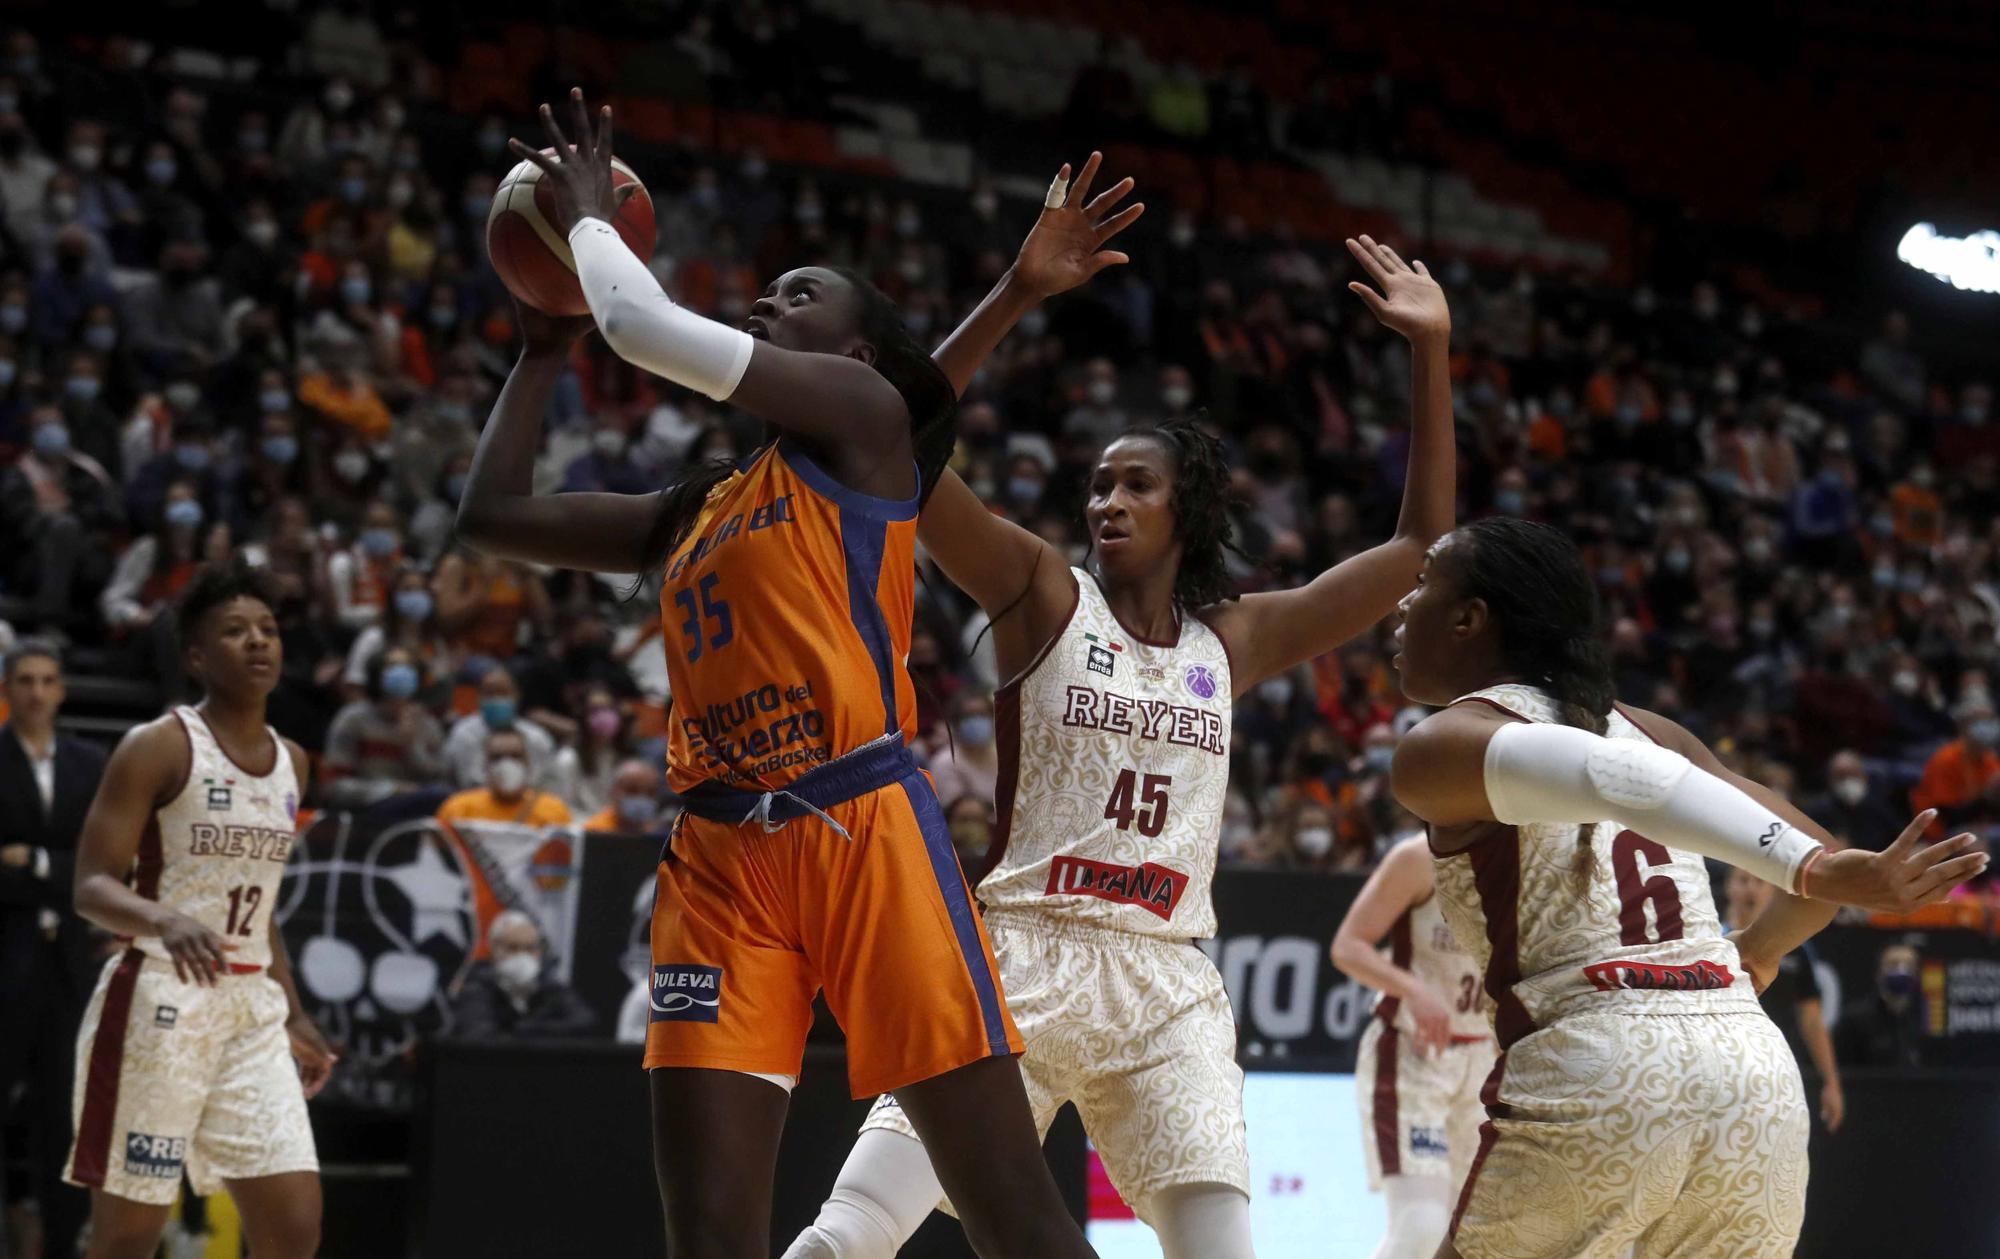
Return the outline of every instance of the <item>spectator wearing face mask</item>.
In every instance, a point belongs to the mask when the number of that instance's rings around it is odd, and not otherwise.
[[[1914,945],[1899,942],[1886,947],[1879,958],[1875,988],[1865,998],[1851,1001],[1842,1014],[1834,1037],[1838,1060],[1852,1067],[1920,1067],[1926,1030],[1925,997],[1921,991],[1920,956]]]
[[[663,774],[654,762],[630,757],[619,764],[613,776],[608,800],[584,824],[584,830],[643,836],[662,836],[667,832],[669,819],[661,805],[660,797],[664,784]]]
[[[1850,748],[1835,753],[1826,764],[1826,793],[1807,802],[1806,812],[1837,838],[1850,845],[1878,851],[1894,840],[1909,818],[1890,804],[1886,794],[1876,788],[1861,756]]]
[[[224,352],[225,315],[218,282],[208,273],[207,247],[197,242],[175,240],[160,251],[157,278],[129,294],[124,307],[134,347],[142,356],[157,363],[184,359],[205,367]]]
[[[126,492],[126,505],[129,518],[142,521],[157,516],[170,483],[190,483],[208,518],[214,518],[220,479],[215,466],[216,450],[214,430],[206,416],[192,411],[199,403],[199,386],[184,378],[169,385],[169,404],[176,412],[168,448],[137,468],[129,479]],[[178,404],[190,402],[189,411],[181,411]]]
[[[218,513],[239,536],[248,536],[276,501],[306,493],[307,481],[296,420],[282,404],[278,408],[263,413],[251,440],[241,454],[219,474]]]
[[[562,800],[532,786],[529,762],[530,748],[522,730],[501,728],[487,735],[481,745],[483,786],[460,791],[447,798],[435,813],[439,821],[452,824],[487,822],[539,827],[567,825],[573,816]]]
[[[1921,779],[1910,795],[1914,810],[1937,809],[1939,814],[1930,831],[1934,839],[1969,829],[1982,830],[2000,820],[2000,721],[1990,700],[1977,693],[1961,701],[1953,713],[1961,735],[1937,750],[1926,764]]]
[[[960,867],[968,881],[976,880],[985,868],[993,840],[994,810],[991,800],[974,795],[963,795],[954,799],[946,809],[947,826]]]
[[[60,384],[59,406],[69,434],[71,447],[94,460],[107,471],[121,467],[120,423],[105,394],[102,360],[95,353],[75,351],[68,354],[58,377]]]
[[[518,909],[509,909],[495,916],[487,932],[490,960],[476,963],[452,1004],[453,1034],[467,1040],[483,1041],[584,1036],[594,1030],[598,1019],[574,989],[556,977],[548,967],[543,937],[533,918]]]
[[[590,449],[569,463],[560,486],[562,492],[592,491],[625,494],[642,494],[652,488],[648,479],[632,458],[627,419],[614,411],[600,412],[592,431]]]
[[[327,566],[333,609],[340,625],[350,632],[358,632],[379,622],[403,564],[401,525],[394,506],[378,499],[365,508],[353,546],[330,555]]]
[[[993,701],[990,696],[968,691],[959,694],[952,706],[952,738],[940,741],[933,751],[930,764],[939,798],[945,800],[971,798],[984,801],[989,807],[994,803],[998,777],[998,758]]]
[[[1929,745],[1949,738],[1955,732],[1955,723],[1944,705],[1938,688],[1915,655],[1899,651],[1890,657],[1882,677],[1884,698],[1892,716],[1895,745],[1899,747]]]
[[[424,681],[417,661],[406,648],[390,648],[380,652],[368,669],[367,696],[347,704],[335,717],[328,732],[319,782],[330,807],[357,808],[400,792],[437,783],[444,774],[444,730],[418,699]]]
[[[445,753],[453,782],[464,787],[487,779],[492,758],[487,747],[493,735],[511,733],[521,739],[522,757],[530,781],[541,782],[555,756],[556,742],[543,727],[519,715],[520,688],[506,668],[492,665],[482,676],[479,685],[479,709],[456,722],[447,737]]]
[[[321,366],[301,374],[297,393],[299,404],[330,426],[333,432],[350,431],[365,442],[380,442],[389,437],[393,426],[391,415],[365,366],[365,351],[357,345],[335,347],[322,337],[317,344]]]
[[[598,683],[582,687],[575,720],[574,746],[566,750],[574,760],[574,770],[565,796],[582,812],[597,812],[613,803],[617,780],[633,751],[630,723],[619,705],[618,697],[608,688]]]
[[[1078,400],[1065,417],[1061,430],[1064,437],[1095,449],[1101,448],[1130,426],[1130,414],[1118,403],[1119,381],[1117,368],[1108,358],[1098,357],[1086,363],[1078,391]]]
[[[16,540],[6,563],[11,573],[10,593],[27,594],[34,623],[46,632],[61,633],[69,627],[77,602],[87,599],[108,574],[112,549],[102,543],[124,521],[122,507],[107,472],[96,460],[73,450],[63,414],[53,406],[41,405],[29,414],[26,448],[0,478],[0,535]]]

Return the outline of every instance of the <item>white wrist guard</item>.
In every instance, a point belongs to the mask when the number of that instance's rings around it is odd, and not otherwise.
[[[655,277],[609,224],[598,218],[582,218],[572,228],[568,238],[584,296],[606,342],[622,359],[718,401],[727,400],[740,382],[753,352],[754,340],[748,334],[681,308],[666,294]]]
[[[1548,724],[1508,723],[1498,728],[1489,741],[1484,760],[1484,784],[1494,818],[1505,823],[1591,823],[1610,819],[1663,844],[1727,862],[1788,891],[1796,891],[1798,869],[1821,845],[1736,787],[1695,766],[1679,753],[1637,740],[1610,739],[1570,727]]]

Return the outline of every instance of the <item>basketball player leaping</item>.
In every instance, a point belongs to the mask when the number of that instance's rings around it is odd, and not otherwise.
[[[1448,362],[1449,308],[1428,272],[1365,237],[1348,245],[1375,286],[1353,285],[1377,317],[1412,342],[1414,420],[1405,495],[1396,535],[1297,588],[1234,598],[1225,566],[1230,537],[1228,471],[1217,440],[1190,421],[1132,430],[1102,451],[1082,506],[1096,556],[1090,568],[1073,568],[1043,539],[991,513],[956,475],[947,473],[921,519],[920,537],[942,570],[990,614],[1002,687],[996,701],[1002,763],[996,836],[979,889],[1010,1007],[1027,1046],[1021,1063],[1037,1122],[1045,1130],[1062,1103],[1073,1100],[1116,1188],[1159,1236],[1167,1259],[1247,1259],[1252,1254],[1247,1151],[1234,1023],[1220,974],[1191,941],[1216,931],[1210,894],[1227,778],[1233,700],[1266,679],[1340,645],[1390,613],[1428,545],[1453,523],[1455,467]],[[795,1241],[786,1259],[886,1259],[940,1202],[940,1188],[906,1113],[887,1097],[876,1105],[815,1224]],[[1040,297],[1076,285],[1108,262],[1081,206],[1097,166],[1094,158],[1069,189],[1060,178],[1012,273],[936,354],[959,390],[1021,312]]]
[[[1370,1186],[1386,1195],[1387,1229],[1373,1259],[1432,1259],[1448,1228],[1453,1194],[1470,1165],[1483,1112],[1478,1094],[1494,1060],[1495,1048],[1477,963],[1460,945],[1441,914],[1426,840],[1419,835],[1396,844],[1368,880],[1341,923],[1331,948],[1332,960],[1342,970],[1380,994],[1359,1048],[1355,1077]],[[1379,947],[1386,936],[1391,943],[1386,957]]]
[[[279,678],[281,650],[269,580],[253,569],[204,569],[186,590],[176,618],[187,665],[206,698],[131,731],[113,753],[81,834],[75,896],[77,912],[127,941],[127,949],[106,964],[80,1031],[75,1096],[76,1132],[67,1179],[93,1191],[89,1259],[144,1259],[155,1252],[185,1168],[198,1193],[226,1186],[242,1217],[252,1259],[306,1259],[317,1250],[322,1206],[317,1159],[305,1102],[329,1075],[335,1055],[301,1006],[272,912],[291,845],[306,761],[302,750],[266,725],[266,703]]]
[[[1460,528],[1429,551],[1416,589],[1404,599],[1396,663],[1409,699],[1445,708],[1413,728],[1398,748],[1391,775],[1397,799],[1429,823],[1437,897],[1456,938],[1480,960],[1502,1055],[1481,1091],[1489,1114],[1441,1256],[1477,1259],[1543,1255],[1590,1259],[1790,1256],[1803,1222],[1808,1121],[1795,1059],[1752,993],[1775,975],[1780,958],[1830,921],[1834,904],[1903,912],[1934,902],[1987,865],[1968,835],[1919,849],[1928,811],[1882,852],[1827,850],[1825,833],[1778,795],[1728,771],[1707,747],[1666,717],[1614,704],[1610,668],[1598,635],[1594,586],[1575,545],[1549,527],[1498,516]],[[1720,931],[1703,856],[1732,863],[1782,890],[1753,925],[1725,940]]]

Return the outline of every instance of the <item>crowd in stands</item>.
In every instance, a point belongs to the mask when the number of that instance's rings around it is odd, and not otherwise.
[[[649,587],[491,560],[454,544],[451,524],[474,442],[515,346],[511,306],[484,255],[484,225],[510,132],[532,138],[529,119],[447,111],[418,44],[348,4],[298,18],[284,70],[249,87],[170,74],[130,41],[60,42],[13,30],[0,48],[0,588],[11,632],[57,637],[99,668],[185,694],[166,609],[200,563],[240,550],[280,578],[286,673],[273,716],[316,757],[318,804],[361,806],[413,787],[447,788],[456,817],[523,816],[656,833],[673,808],[659,771],[665,698]],[[1941,807],[1941,827],[2000,827],[2000,728],[1993,687],[2000,620],[2000,431],[1988,382],[1937,371],[1896,312],[1847,312],[1874,328],[1862,339],[1758,305],[1698,275],[1624,285],[1444,257],[1430,260],[1452,303],[1462,519],[1498,512],[1551,522],[1581,543],[1597,576],[1622,699],[1671,714],[1716,746],[1730,765],[1793,797],[1849,843],[1885,846],[1919,805]],[[1389,532],[1401,491],[1409,406],[1407,349],[1345,291],[1345,256],[1156,202],[1129,247],[1135,262],[1025,320],[965,394],[957,466],[982,498],[1088,562],[1080,515],[1084,475],[1101,444],[1136,421],[1201,412],[1228,445],[1243,591],[1301,582]],[[949,195],[881,178],[772,167],[757,151],[634,150],[659,212],[656,272],[682,303],[734,323],[773,274],[807,260],[852,264],[881,283],[919,338],[941,339],[1002,271],[1035,212],[984,175]],[[1364,867],[1413,825],[1387,792],[1388,760],[1416,713],[1400,699],[1382,631],[1259,689],[1239,704],[1223,860],[1310,869]],[[538,487],[638,492],[660,485],[687,461],[755,445],[745,418],[634,371],[593,341],[580,350],[550,413]],[[992,666],[978,609],[930,572],[908,665],[920,685],[920,734],[967,858],[985,848],[996,777]],[[1225,77],[1203,92],[1178,78],[1149,103],[1153,134],[1271,132],[1253,85]],[[691,20],[682,53],[759,55],[788,28],[757,7]],[[1117,79],[1103,74],[1077,87],[1073,160]],[[804,94],[783,79],[760,88],[764,104]]]

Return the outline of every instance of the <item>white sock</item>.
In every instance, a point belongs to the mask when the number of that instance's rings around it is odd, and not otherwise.
[[[1161,1242],[1164,1259],[1254,1259],[1247,1197],[1235,1187],[1211,1183],[1172,1186],[1153,1194],[1146,1213]]]
[[[1388,1229],[1373,1259],[1434,1259],[1449,1229],[1454,1197],[1450,1178],[1439,1176],[1392,1175],[1383,1178],[1383,1190],[1388,1210]]]
[[[783,1259],[891,1259],[940,1202],[944,1195],[920,1140],[881,1128],[861,1132],[814,1224],[802,1233],[784,1253]]]

